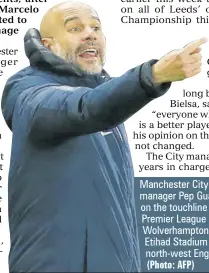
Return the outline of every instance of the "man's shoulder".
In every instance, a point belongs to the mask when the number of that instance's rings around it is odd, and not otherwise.
[[[39,83],[40,82],[45,82],[43,83],[51,82],[55,81],[55,78],[49,73],[45,71],[41,70],[38,69],[34,67],[29,66],[19,71],[10,77],[7,81],[8,82],[15,82],[18,84],[22,84],[26,82],[30,82],[31,83],[35,82],[37,86]]]
[[[59,77],[47,71],[41,70],[30,66],[21,70],[9,78],[6,83],[3,93],[10,94],[11,92],[16,94],[20,94],[23,92],[32,88],[35,92],[36,89],[40,89],[40,87],[45,86],[56,85],[58,86],[62,84],[59,81]]]

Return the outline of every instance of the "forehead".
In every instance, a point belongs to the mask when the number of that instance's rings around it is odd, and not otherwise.
[[[82,20],[88,19],[92,19],[92,18],[100,20],[99,19],[98,15],[96,12],[92,7],[82,4],[82,5],[77,4],[71,5],[69,4],[67,4],[60,7],[59,11],[62,22],[65,23],[66,21],[67,20],[71,18],[78,18]]]

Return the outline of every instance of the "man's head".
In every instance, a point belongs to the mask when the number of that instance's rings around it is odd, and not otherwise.
[[[71,1],[69,1],[55,6],[46,13],[42,20],[40,30],[43,44],[55,54],[69,62],[79,73],[86,74],[97,74],[101,72],[105,59],[105,38],[102,32],[100,21],[96,12],[89,6],[83,3]]]

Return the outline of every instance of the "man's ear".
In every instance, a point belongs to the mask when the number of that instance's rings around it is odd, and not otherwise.
[[[49,49],[50,51],[51,49],[51,48],[53,45],[53,39],[51,38],[42,38],[41,40],[43,45]]]

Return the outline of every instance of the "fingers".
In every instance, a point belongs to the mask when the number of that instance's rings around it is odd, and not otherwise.
[[[202,45],[207,42],[207,38],[205,37],[202,38],[197,40],[196,40],[192,42],[185,46],[183,52],[187,54],[192,54]]]
[[[190,56],[190,57],[187,61],[183,61],[182,64],[182,69],[186,78],[191,77],[193,75],[195,75],[201,71],[201,67],[202,65],[201,61],[201,57],[198,53],[196,56]]]
[[[183,80],[190,77],[194,76],[200,72],[202,64],[201,61],[202,57],[200,52],[201,50],[200,46],[207,41],[206,37],[193,42],[189,44],[183,49],[175,50],[170,52],[164,56],[154,65],[153,74],[156,83],[170,82]]]
[[[201,72],[201,65],[202,65],[201,61],[202,57],[200,53],[201,49],[200,46],[207,42],[207,40],[204,36],[204,38],[199,39],[190,43],[186,46],[184,48],[181,54],[183,64],[182,68],[185,74],[185,77],[188,78],[192,77],[196,75]]]
[[[197,74],[201,71],[202,62],[202,57],[200,53],[195,53],[191,55],[186,54],[182,51],[176,51],[176,54],[175,61],[172,68],[178,75],[179,79],[180,80],[184,79],[189,78]],[[172,57],[171,62],[173,62],[173,58]]]
[[[201,54],[197,53],[190,55],[188,59],[188,64],[202,63],[201,62],[202,58]]]
[[[197,62],[198,63],[190,64],[186,64],[182,67],[182,71],[183,70],[186,77],[191,74],[194,70],[198,70],[201,69],[201,63]]]
[[[201,72],[201,68],[199,67],[187,73],[186,77],[189,78],[194,76],[200,73]]]

